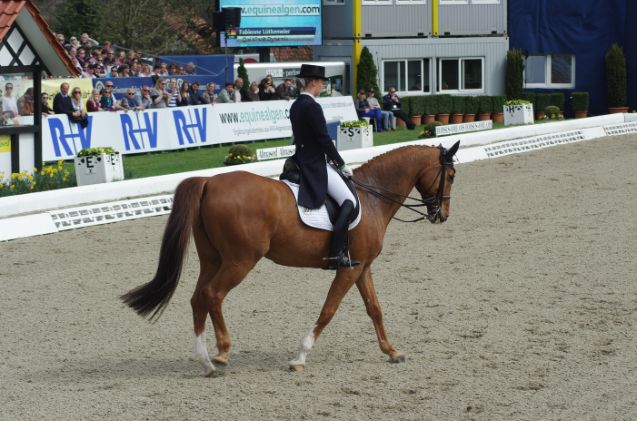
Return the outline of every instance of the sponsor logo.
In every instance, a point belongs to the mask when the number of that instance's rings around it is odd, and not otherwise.
[[[69,158],[75,156],[80,150],[91,147],[91,140],[93,117],[89,115],[87,127],[83,128],[78,124],[70,122],[66,116],[57,118],[51,117],[45,119],[48,123],[55,156],[58,158]]]
[[[126,151],[133,151],[151,149],[157,149],[157,112],[148,112],[144,113],[124,113],[120,114],[120,119],[125,148]]]
[[[173,111],[173,116],[178,139],[180,145],[184,145],[187,141],[188,144],[206,143],[206,132],[207,108],[188,108],[186,112],[179,110]]]

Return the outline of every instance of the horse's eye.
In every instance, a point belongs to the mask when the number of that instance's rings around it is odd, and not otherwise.
[[[456,175],[451,175],[449,176],[449,180],[452,184],[454,182],[455,176]]]

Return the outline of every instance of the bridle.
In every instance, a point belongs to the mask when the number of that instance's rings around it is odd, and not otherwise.
[[[422,199],[396,193],[381,187],[368,185],[352,178],[353,183],[374,196],[386,201],[397,204],[422,216],[412,220],[404,220],[394,216],[393,219],[403,222],[418,222],[426,219],[433,223],[439,220],[442,222],[442,214],[441,216],[442,203],[446,200],[450,200],[450,196],[444,195],[446,179],[447,168],[453,168],[453,157],[446,157],[446,149],[440,145],[440,165],[437,176],[439,178],[437,191],[435,195],[426,197]],[[427,206],[427,214],[415,208]],[[411,200],[417,202],[417,204],[405,204],[404,200]],[[436,177],[427,190],[428,192],[436,181]]]

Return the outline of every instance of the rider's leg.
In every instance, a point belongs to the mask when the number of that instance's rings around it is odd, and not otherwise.
[[[346,252],[346,245],[348,228],[351,221],[351,217],[355,207],[355,198],[353,194],[346,185],[343,179],[329,164],[327,168],[328,178],[328,194],[335,199],[340,206],[339,212],[336,220],[330,245],[329,259],[330,261],[328,268],[333,269],[340,267],[349,267],[358,265],[359,262],[350,259]]]

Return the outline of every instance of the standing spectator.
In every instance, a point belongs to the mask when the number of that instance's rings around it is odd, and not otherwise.
[[[380,109],[373,109],[369,104],[366,98],[366,94],[364,88],[358,91],[357,99],[355,102],[355,107],[359,118],[367,117],[375,119],[374,120],[375,129],[377,132],[382,131],[382,115]]]
[[[1,99],[2,113],[3,117],[12,119],[18,116],[19,114],[16,98],[13,95],[13,90],[14,88],[12,83],[9,82],[4,85],[4,93]]]
[[[55,114],[66,114],[70,117],[73,111],[71,99],[68,93],[69,89],[69,83],[62,83],[60,86],[60,92],[55,95],[53,102],[53,109]]]
[[[100,93],[97,89],[93,89],[91,93],[91,96],[87,99],[86,104],[86,108],[87,112],[95,112],[102,111],[100,104],[100,101],[101,97]]]
[[[275,89],[273,85],[272,78],[266,77],[261,82],[259,87],[260,91],[259,95],[261,101],[270,100],[274,99],[276,93]]]
[[[47,116],[55,114],[52,108],[50,108],[49,103],[49,97],[47,93],[42,93],[41,96],[41,110],[42,116],[47,117]]]
[[[278,99],[287,100],[290,100],[294,96],[292,92],[291,93],[292,85],[292,80],[288,78],[289,79],[285,79],[279,86],[278,85],[275,91],[277,100]]]
[[[200,92],[199,90],[200,84],[198,81],[193,81],[192,86],[191,84],[190,91],[191,105],[198,105],[205,104],[206,102],[205,98],[203,96]]]
[[[168,107],[172,108],[173,107],[177,107],[177,103],[179,99],[180,95],[178,84],[176,79],[175,78],[171,78],[169,82],[169,86],[168,90],[169,94],[168,103]]]
[[[148,109],[152,108],[153,104],[153,100],[152,100],[150,87],[146,85],[143,85],[141,91],[141,101],[143,109]]]
[[[383,109],[387,111],[391,111],[395,116],[402,119],[406,124],[409,130],[415,130],[415,124],[411,120],[401,108],[401,103],[400,99],[396,93],[395,87],[390,87],[388,94],[383,97]]]
[[[247,91],[247,95],[250,101],[260,101],[259,94],[259,87],[256,81],[252,81],[249,88]]]
[[[34,103],[33,88],[29,87],[22,96],[18,99],[17,103],[19,114],[24,116],[29,115],[34,115]]]
[[[166,89],[165,80],[164,80],[156,76],[156,80],[154,88],[152,89],[150,93],[153,103],[152,108],[164,108],[168,107],[169,94]]]
[[[192,62],[188,62],[185,68],[185,74],[190,75],[192,75],[196,73],[196,67],[194,63]]]
[[[73,111],[71,116],[68,118],[72,121],[79,124],[84,129],[89,123],[86,111],[82,99],[82,93],[80,88],[76,87],[72,91],[71,102]]]
[[[97,41],[89,37],[88,33],[82,33],[80,37],[80,42],[81,44],[90,48],[98,46],[99,44]]]
[[[208,104],[213,104],[217,102],[217,95],[215,92],[216,88],[216,84],[213,82],[209,82],[206,87],[206,92],[203,94],[204,102]]]
[[[218,96],[217,101],[219,103],[234,103],[236,102],[235,97],[235,88],[233,83],[228,81],[225,85],[224,89],[221,90]]]
[[[141,96],[137,95],[137,94],[134,88],[131,87],[127,89],[127,93],[126,97],[122,98],[121,103],[122,108],[128,110],[136,111],[140,111],[144,109]]]
[[[179,107],[191,105],[191,101],[189,88],[190,88],[189,84],[187,81],[183,81],[181,86],[179,89],[179,96],[178,96],[176,105]]]
[[[244,86],[244,82],[242,78],[237,78],[235,81],[235,102],[244,102],[249,101],[249,98],[247,98],[247,87]]]
[[[367,101],[372,109],[380,109],[382,117],[384,129],[388,131],[391,130],[396,130],[396,118],[392,112],[383,110],[382,109],[377,98],[375,96],[375,91],[371,88],[368,93]]]

